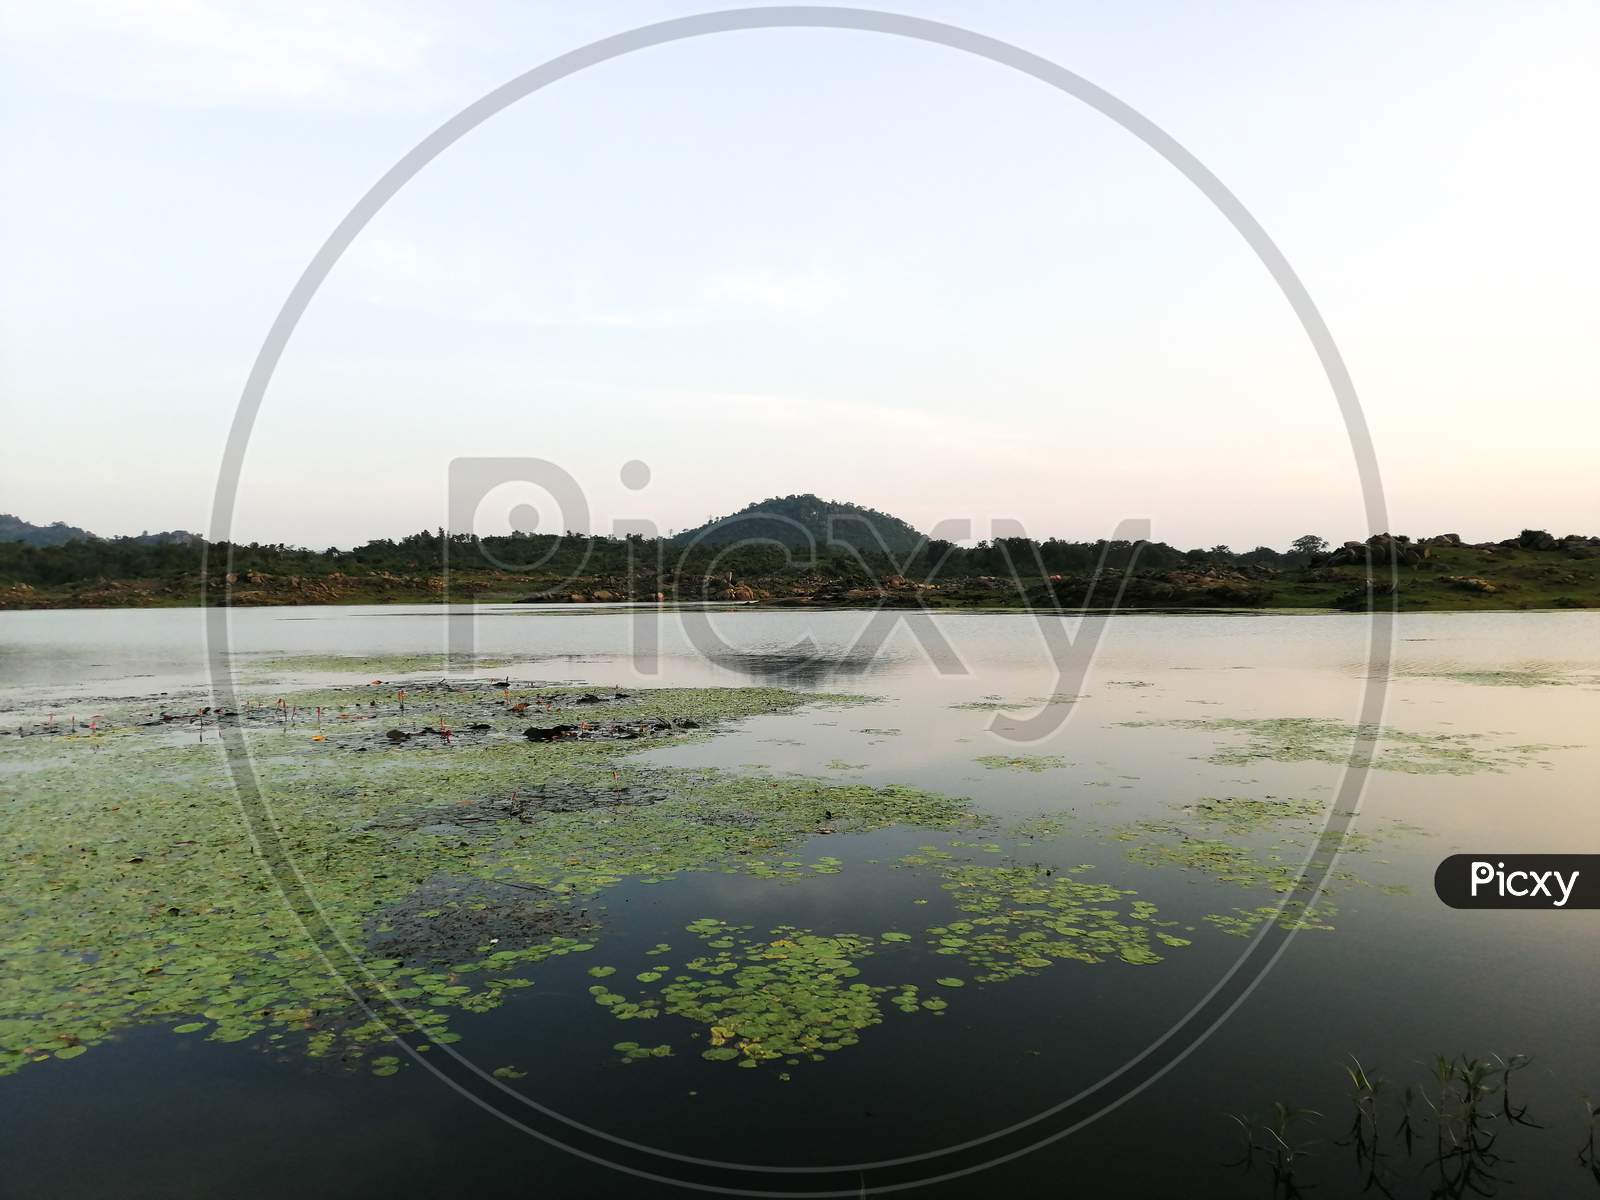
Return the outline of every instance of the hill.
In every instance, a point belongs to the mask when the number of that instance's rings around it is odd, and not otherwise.
[[[0,514],[0,541],[18,541],[27,545],[44,547],[61,545],[73,540],[88,540],[95,536],[85,530],[58,521],[47,526],[35,525],[11,514]]]
[[[73,541],[100,541],[105,540],[87,530],[58,521],[46,526],[33,524],[11,514],[0,514],[0,542],[20,542],[25,545],[40,547],[61,546]],[[109,539],[133,545],[152,546],[174,544],[194,544],[203,542],[203,536],[183,529],[154,532],[145,531],[138,535],[125,536]]]
[[[906,522],[894,516],[848,502],[825,500],[810,492],[766,499],[676,536],[673,540],[682,545],[722,546],[740,542],[771,541],[789,547],[826,549],[830,544],[843,543],[870,554],[887,550],[897,555],[913,553],[927,538]]]

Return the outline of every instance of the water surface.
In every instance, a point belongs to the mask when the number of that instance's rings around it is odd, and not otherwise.
[[[458,1023],[459,1051],[486,1067],[517,1064],[517,1087],[576,1120],[680,1153],[782,1164],[861,1161],[921,1153],[1019,1121],[1086,1086],[1144,1048],[1202,996],[1247,944],[1211,918],[1276,902],[1276,895],[1138,851],[1140,822],[1188,828],[1205,797],[1332,802],[1342,765],[1286,753],[1236,722],[1355,721],[1370,674],[1367,620],[1354,616],[1109,617],[1089,674],[1065,697],[1036,624],[1020,614],[944,614],[934,623],[967,672],[941,676],[904,627],[872,654],[857,645],[866,613],[738,611],[712,615],[720,647],[708,657],[669,619],[656,654],[639,654],[637,613],[497,606],[469,614],[397,608],[256,609],[230,612],[232,664],[253,694],[353,679],[330,664],[272,666],[276,658],[439,655],[450,622],[471,622],[475,652],[505,663],[477,673],[608,688],[773,686],[874,700],[748,717],[703,740],[643,752],[641,762],[677,768],[713,767],[753,779],[802,775],[871,786],[902,784],[966,798],[986,825],[972,834],[898,826],[847,836],[820,833],[792,852],[796,861],[838,860],[838,870],[789,878],[686,872],[659,883],[625,878],[595,902],[596,950],[531,967],[536,985]],[[1600,615],[1581,613],[1401,616],[1386,691],[1385,723],[1427,745],[1467,747],[1467,769],[1369,770],[1357,829],[1382,841],[1350,861],[1359,880],[1338,889],[1331,929],[1305,930],[1241,1010],[1158,1085],[1076,1136],[945,1192],[1007,1188],[1020,1194],[1272,1195],[1271,1177],[1230,1167],[1239,1137],[1227,1114],[1263,1113],[1278,1099],[1327,1113],[1302,1177],[1339,1196],[1361,1182],[1339,1140],[1350,1112],[1339,1064],[1352,1056],[1397,1082],[1425,1079],[1421,1061],[1437,1053],[1533,1055],[1517,1086],[1546,1130],[1508,1134],[1503,1195],[1580,1194],[1581,1094],[1600,1092],[1596,913],[1457,913],[1433,898],[1432,869],[1448,853],[1600,847]],[[387,1075],[171,1033],[169,1022],[130,1026],[73,1060],[32,1063],[0,1081],[6,1163],[0,1190],[17,1195],[513,1194],[640,1195],[652,1187],[566,1156],[486,1116],[417,1068]],[[895,1011],[823,1060],[742,1070],[700,1057],[702,1031],[671,1015],[625,1026],[592,1000],[590,966],[603,961],[629,981],[657,943],[693,944],[684,927],[710,916],[754,928],[871,934],[958,921],[947,865],[1080,868],[1157,906],[1184,941],[1154,963],[1071,963],[986,984],[925,951],[864,962],[862,980],[891,986],[911,977],[948,1007],[902,1020]],[[0,723],[85,717],[121,698],[187,706],[208,686],[201,613],[191,610],[0,613]],[[1067,719],[1044,741],[1019,746],[994,731],[1054,700]],[[669,1058],[625,1062],[611,1046],[624,1038],[675,1045]],[[26,772],[0,775],[10,794],[28,789]],[[1038,817],[1051,818],[1049,837],[1021,836]],[[960,990],[933,984],[942,972],[967,976]]]

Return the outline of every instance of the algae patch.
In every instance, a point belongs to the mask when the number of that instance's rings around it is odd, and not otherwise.
[[[1529,667],[1517,669],[1478,669],[1434,670],[1418,668],[1403,668],[1393,672],[1396,678],[1437,679],[1479,686],[1523,688],[1592,685],[1600,681],[1600,676],[1576,673],[1548,667]]]
[[[962,802],[905,789],[835,788],[814,780],[752,787],[710,773],[638,768],[626,758],[637,741],[584,741],[535,745],[520,736],[530,720],[521,689],[483,684],[418,687],[403,697],[371,686],[292,693],[246,714],[195,711],[177,745],[170,722],[148,716],[151,702],[124,706],[92,737],[7,738],[7,802],[0,810],[0,847],[8,866],[0,919],[0,1075],[48,1058],[73,1057],[127,1026],[167,1021],[191,1034],[355,1061],[391,1034],[366,1016],[349,991],[384,993],[436,1041],[449,1041],[452,1010],[483,1011],[532,981],[519,974],[540,961],[588,950],[592,923],[572,902],[632,876],[719,869],[778,874],[790,844],[829,821],[844,829],[922,817],[954,823],[964,815]],[[326,969],[249,844],[217,738],[207,732],[225,721],[245,738],[276,825],[306,877],[331,934],[357,950],[363,976],[351,985]],[[704,735],[682,731],[756,713],[788,711],[818,699],[771,688],[648,691],[612,699],[635,719],[678,722],[652,744]],[[475,742],[442,735],[402,747],[372,736],[398,717],[402,703],[408,719],[453,730],[478,725]],[[833,871],[821,860],[796,870]]]
[[[975,761],[987,768],[1031,772],[1040,772],[1068,767],[1072,765],[1066,758],[1056,755],[1036,755],[1014,756],[999,754],[991,754],[976,757]]]
[[[1501,771],[1538,763],[1540,754],[1565,747],[1538,744],[1508,745],[1496,743],[1487,736],[1450,733],[1428,734],[1368,724],[1352,724],[1332,719],[1309,717],[1281,717],[1258,719],[1231,718],[1148,720],[1120,723],[1127,728],[1180,728],[1214,733],[1237,740],[1214,751],[1205,760],[1220,765],[1243,765],[1258,761],[1330,763],[1344,765],[1369,765],[1372,769],[1418,774],[1470,774]],[[1369,764],[1356,755],[1362,741],[1373,746]]]
[[[1326,872],[1322,893],[1314,903],[1290,894],[1296,890],[1303,864],[1318,872],[1327,871],[1334,854],[1361,855],[1391,840],[1420,832],[1399,821],[1386,822],[1377,833],[1324,833],[1325,805],[1309,798],[1205,797],[1191,804],[1178,806],[1171,820],[1147,820],[1121,825],[1107,832],[1114,841],[1124,844],[1127,859],[1141,866],[1182,871],[1217,883],[1286,896],[1279,904],[1235,908],[1226,914],[1208,914],[1204,919],[1223,932],[1245,937],[1264,921],[1276,920],[1284,928],[1328,930],[1336,909],[1331,894],[1348,887],[1369,886],[1391,893],[1405,889],[1374,884],[1346,868]]]
[[[1176,925],[1159,919],[1155,905],[1131,899],[1133,892],[1029,867],[948,865],[941,868],[942,883],[957,910],[971,918],[927,928],[917,935],[896,929],[876,936],[779,926],[757,935],[751,927],[708,916],[685,927],[702,945],[679,965],[657,964],[635,978],[656,988],[643,992],[616,990],[604,983],[589,987],[593,1001],[621,1020],[686,1019],[694,1028],[690,1038],[704,1041],[701,1058],[751,1068],[778,1058],[792,1066],[856,1045],[863,1030],[883,1023],[885,1004],[904,1014],[943,1014],[950,1002],[923,995],[918,982],[870,983],[861,978],[867,959],[888,959],[875,973],[881,977],[917,952],[959,959],[977,983],[997,983],[1064,963],[1095,964],[1115,960],[1138,966],[1162,961],[1154,946],[1181,947],[1190,943],[1157,927]],[[961,988],[967,976],[945,974],[933,980],[939,987]]]
[[[1041,867],[953,865],[943,868],[944,884],[956,909],[971,918],[928,930],[932,953],[963,959],[975,972],[979,982],[996,982],[1062,961],[1098,963],[1113,959],[1139,966],[1162,961],[1152,944],[1154,928],[1177,923],[1159,921],[1155,905],[1133,899],[1133,890],[1076,878],[1086,867],[1059,872]]]
[[[889,1010],[936,1017],[985,986],[1065,963],[1149,965],[1190,940],[1130,889],[1083,878],[1084,871],[1015,863],[998,842],[960,839],[991,825],[965,798],[915,788],[650,765],[637,751],[704,738],[737,718],[862,701],[767,688],[623,690],[461,679],[305,689],[231,711],[164,712],[170,698],[119,707],[91,735],[7,738],[0,844],[9,872],[0,901],[0,1075],[46,1060],[71,1059],[133,1025],[162,1023],[185,1035],[356,1064],[387,1077],[404,1065],[383,1050],[394,1035],[362,1006],[394,1004],[435,1044],[458,1041],[458,1014],[491,1011],[571,955],[602,959],[608,889],[712,872],[794,884],[861,868],[817,849],[817,841],[905,826],[947,834],[948,850],[929,844],[897,862],[943,890],[956,919],[868,934],[778,926],[761,933],[711,917],[690,927],[692,949],[659,943],[636,963],[583,963],[591,999],[618,1019],[689,1023],[703,1058],[753,1067],[782,1056],[787,1067],[852,1045]],[[1276,801],[1206,800],[1176,818],[1125,831],[1127,856],[1144,865],[1196,870],[1218,881],[1276,890],[1290,861],[1208,847],[1285,820],[1307,825],[1311,811]],[[336,978],[304,935],[248,841],[218,736],[242,738],[283,843],[308,882],[329,935],[353,950],[358,970]],[[671,1055],[671,1035],[616,1046],[627,1063]],[[1069,828],[1059,816],[1029,826],[1030,847]],[[1041,755],[999,764],[1006,770],[1066,764]],[[1225,933],[1252,919],[1248,909],[1210,922]]]

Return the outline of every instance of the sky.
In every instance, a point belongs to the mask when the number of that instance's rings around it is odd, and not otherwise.
[[[774,30],[723,34],[643,51],[584,71],[505,110],[427,166],[364,230],[314,299],[269,387],[242,469],[234,537],[324,547],[446,525],[452,462],[484,456],[540,458],[575,480],[598,533],[627,521],[680,530],[768,495],[810,491],[883,509],[929,531],[943,521],[1016,521],[1036,537],[1103,538],[1131,517],[1174,545],[1283,546],[1307,531],[1339,541],[1369,533],[1349,437],[1308,339],[1262,264],[1210,203],[1170,165],[1100,114],[1036,81],[957,51],[858,31]],[[1575,4],[959,4],[934,1],[894,9],[966,26],[1055,60],[1124,99],[1184,144],[1238,196],[1287,256],[1332,330],[1371,425],[1393,531],[1500,539],[1526,526],[1600,534],[1599,234],[1592,120],[1600,108],[1600,5]],[[255,353],[300,271],[366,188],[433,128],[504,80],[598,37],[701,9],[683,3],[228,3],[203,0],[0,0],[0,510],[112,534],[209,526],[224,441]],[[536,510],[541,530],[579,526],[537,468],[474,495],[472,529],[494,534]]]

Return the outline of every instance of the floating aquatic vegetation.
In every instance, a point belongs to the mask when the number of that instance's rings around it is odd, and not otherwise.
[[[949,1001],[921,995],[917,983],[871,984],[859,980],[863,960],[920,945],[926,951],[961,960],[978,983],[996,983],[1068,962],[1148,964],[1162,960],[1153,943],[1174,949],[1190,941],[1165,931],[1177,923],[1160,919],[1155,904],[1131,899],[1132,892],[1041,868],[947,864],[940,871],[955,908],[971,918],[931,927],[918,934],[893,929],[875,937],[853,933],[823,933],[784,925],[757,936],[750,927],[708,916],[686,927],[706,948],[677,967],[658,966],[635,977],[658,988],[634,995],[599,984],[589,988],[595,1002],[625,1021],[684,1016],[704,1030],[703,1059],[749,1067],[782,1057],[791,1066],[857,1044],[861,1031],[882,1022],[884,1003],[904,1013],[943,1013]],[[970,981],[965,974],[946,973],[932,980],[940,988],[960,989]]]
[[[492,865],[496,877],[551,889],[557,896],[591,895],[627,876],[667,878],[685,871],[719,871],[770,877],[836,872],[838,860],[825,858],[808,865],[793,858],[799,843],[816,834],[861,832],[902,824],[954,829],[973,826],[978,820],[964,800],[909,787],[836,784],[808,777],[754,778],[709,770],[676,770],[618,765],[605,769],[600,785],[634,790],[648,786],[660,797],[648,805],[598,806],[582,811],[547,814],[537,825],[507,827],[495,844]]]
[[[621,993],[592,989],[595,999],[619,1019],[651,1019],[663,1014],[687,1019],[699,1028],[693,1036],[706,1042],[700,1056],[709,1061],[735,1062],[746,1067],[781,1058],[789,1065],[858,1043],[860,1031],[883,1020],[880,1000],[892,989],[859,982],[858,962],[874,953],[874,940],[851,934],[824,935],[783,925],[760,937],[752,937],[749,926],[734,925],[716,918],[703,918],[686,927],[705,947],[687,960],[655,993],[631,999]],[[640,975],[641,982],[655,983],[670,972],[666,968]]]
[[[1305,798],[1205,797],[1191,804],[1177,806],[1173,820],[1144,820],[1109,829],[1111,838],[1124,844],[1127,859],[1145,867],[1178,869],[1204,876],[1216,882],[1286,895],[1295,889],[1309,855],[1312,870],[1325,871],[1335,850],[1342,855],[1363,854],[1391,839],[1422,832],[1401,821],[1387,821],[1374,833],[1322,833],[1327,810],[1321,802]],[[1284,928],[1328,930],[1337,908],[1327,892],[1343,886],[1372,886],[1391,895],[1405,893],[1402,886],[1373,884],[1348,868],[1327,872],[1315,906],[1295,897],[1283,902],[1281,913],[1276,905],[1238,908],[1227,914],[1210,914],[1204,919],[1224,933],[1245,936],[1276,915]]]
[[[927,844],[918,847],[915,852],[900,857],[899,862],[908,866],[919,866],[934,862],[954,860],[955,856],[951,851],[931,844]]]
[[[997,696],[990,696],[977,700],[953,704],[947,707],[956,710],[995,712],[1002,711],[1021,711],[1029,707],[1034,702],[1027,700],[1009,701]]]
[[[1500,771],[1534,764],[1544,752],[1566,748],[1552,745],[1495,745],[1484,736],[1451,733],[1427,734],[1367,724],[1355,725],[1332,719],[1307,717],[1286,717],[1259,719],[1230,718],[1123,721],[1125,728],[1161,727],[1191,729],[1241,737],[1244,744],[1221,748],[1206,759],[1220,765],[1241,765],[1261,760],[1285,762],[1310,761],[1352,765],[1357,739],[1371,739],[1376,745],[1369,765],[1374,769],[1420,774],[1469,774]]]
[[[1076,818],[1072,812],[1041,814],[1013,824],[1007,831],[1013,838],[1039,841],[1053,839],[1068,832]],[[1085,786],[1099,786],[1091,783]]]
[[[1152,926],[1160,924],[1154,904],[1128,901],[1133,891],[1077,878],[1084,868],[1061,871],[1043,867],[962,865],[943,867],[944,883],[954,907],[972,918],[928,929],[928,946],[937,954],[960,958],[981,973],[974,977],[980,982],[995,982],[1065,961],[1099,963],[1114,959],[1137,966],[1159,962],[1162,956],[1152,947]]]
[[[385,989],[436,1042],[451,1041],[450,1010],[483,1011],[532,981],[517,974],[543,959],[591,950],[585,919],[569,902],[631,876],[686,868],[779,872],[762,854],[785,860],[788,846],[822,828],[857,829],[923,819],[954,826],[966,820],[963,801],[908,789],[832,787],[820,781],[736,781],[716,773],[645,769],[626,763],[630,742],[527,743],[518,736],[528,719],[510,712],[519,690],[437,686],[412,690],[406,707],[419,720],[480,709],[491,726],[478,745],[440,737],[399,750],[370,735],[399,701],[364,688],[324,689],[287,698],[261,726],[239,721],[286,843],[304,866],[329,928],[362,955],[369,981],[356,990]],[[74,1058],[129,1025],[167,1021],[191,1035],[226,1042],[252,1040],[321,1057],[354,1058],[388,1037],[307,943],[245,835],[218,744],[173,742],[165,722],[140,730],[149,702],[117,714],[125,723],[91,739],[7,739],[7,764],[27,768],[21,787],[11,779],[0,832],[8,884],[0,896],[0,1075],[47,1058]],[[697,726],[748,714],[793,709],[809,698],[771,688],[637,693],[622,700],[642,719],[693,718]],[[353,715],[341,724],[325,712],[322,741],[280,716],[324,696]],[[569,804],[484,808],[485,798],[509,800],[557,791]],[[439,831],[450,818],[489,818],[469,837]],[[798,870],[836,871],[838,860],[823,860]]]
[[[1262,887],[1277,892],[1286,892],[1292,889],[1298,877],[1298,859],[1294,865],[1280,860],[1262,861],[1249,849],[1221,839],[1198,839],[1179,835],[1171,841],[1140,840],[1128,848],[1127,856],[1131,861],[1153,867],[1170,867],[1201,872],[1220,882],[1250,887]],[[1147,828],[1117,835],[1129,841],[1165,832],[1165,828],[1153,824]]]
[[[1395,677],[1437,679],[1482,686],[1511,687],[1527,688],[1532,687],[1573,686],[1600,682],[1600,676],[1582,674],[1546,667],[1530,667],[1522,669],[1488,670],[1433,670],[1417,668],[1402,668],[1393,673]]]
[[[554,901],[548,893],[491,880],[442,876],[429,880],[403,898],[374,911],[368,919],[368,949],[380,957],[401,962],[462,963],[476,958],[482,947],[495,947],[501,952],[526,950],[555,936],[581,935],[594,930],[595,922]]]
[[[1183,816],[1205,827],[1219,827],[1232,834],[1252,833],[1277,828],[1287,823],[1321,823],[1326,815],[1326,804],[1312,799],[1268,796],[1264,798],[1229,796],[1225,797],[1204,797],[1179,809]]]
[[[1226,914],[1207,914],[1202,919],[1223,932],[1238,937],[1251,937],[1261,924],[1275,920],[1281,928],[1299,931],[1311,930],[1330,931],[1335,928],[1324,920],[1336,914],[1332,904],[1323,897],[1313,904],[1291,899],[1279,906],[1267,905],[1249,909],[1237,908]]]
[[[868,764],[862,763],[852,763],[838,759],[834,759],[825,764],[826,769],[835,771],[854,770],[862,770],[867,768]]]
[[[1035,755],[1011,756],[1000,754],[978,756],[975,761],[990,769],[1000,769],[1037,772],[1068,767],[1073,764],[1065,757],[1056,755]]]
[[[656,1058],[672,1057],[672,1048],[670,1044],[661,1044],[651,1047],[646,1047],[632,1041],[623,1041],[615,1044],[612,1049],[622,1055],[623,1062],[633,1062],[641,1059]]]
[[[967,800],[917,788],[645,765],[633,751],[705,737],[724,720],[862,698],[809,696],[772,688],[648,691],[444,680],[399,688],[375,685],[290,691],[235,714],[204,710],[166,722],[148,701],[114,710],[92,738],[7,738],[6,762],[27,772],[0,811],[0,850],[9,868],[0,900],[0,1075],[44,1059],[70,1060],[132,1024],[163,1023],[186,1036],[261,1045],[398,1073],[397,1056],[372,1057],[392,1035],[361,1004],[386,996],[437,1044],[455,1042],[454,1014],[489,1011],[535,981],[537,964],[592,952],[605,929],[583,906],[623,880],[657,884],[694,871],[793,881],[841,872],[845,861],[807,846],[812,838],[912,826],[952,835],[985,827]],[[754,1065],[782,1055],[787,1065],[850,1045],[890,1007],[938,1016],[951,1002],[926,990],[1005,980],[1066,962],[1147,964],[1190,940],[1130,891],[1046,868],[958,863],[955,851],[1003,855],[1000,843],[950,840],[899,859],[941,882],[962,920],[868,936],[783,928],[764,935],[718,922],[690,927],[700,945],[686,952],[658,942],[642,962],[587,967],[592,997],[620,1020],[692,1019],[704,1030],[703,1057]],[[361,958],[365,979],[337,979],[301,932],[246,838],[214,728],[242,735],[282,836],[305,871],[327,926]],[[954,960],[934,984],[866,985],[857,962],[893,952],[908,960],[932,953]],[[1149,849],[1148,865],[1188,865],[1270,887],[1277,876],[1248,873],[1238,858],[1179,861]],[[1231,835],[1258,822],[1243,801],[1183,818]],[[627,1062],[671,1054],[666,1040],[617,1045]],[[561,723],[584,735],[532,742],[523,733]],[[1062,817],[1042,818],[1024,836],[1053,837],[1066,826]],[[1152,828],[1131,839],[1135,851],[1168,837]],[[605,730],[653,729],[649,738],[605,735]]]
[[[1080,693],[1053,693],[1048,695],[1027,697],[1022,699],[1009,700],[997,695],[989,695],[977,700],[949,705],[951,709],[959,710],[993,712],[1022,712],[1034,707],[1072,704],[1084,698]]]
[[[662,990],[665,1010],[706,1026],[708,1046],[701,1054],[710,1059],[737,1057],[746,1062],[805,1056],[813,1057],[857,1043],[860,1031],[883,1020],[877,1000],[886,990],[853,981],[861,973],[855,962],[871,953],[871,942],[848,934],[823,936],[787,928],[776,929],[771,940],[737,939],[733,948],[722,946],[731,930],[721,924],[697,932],[715,952],[689,960],[680,976]]]

